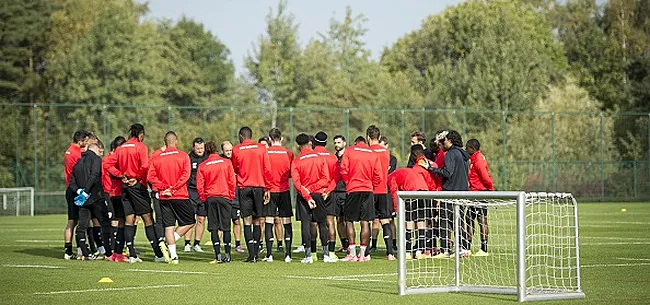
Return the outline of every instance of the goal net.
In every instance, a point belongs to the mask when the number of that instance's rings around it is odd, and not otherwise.
[[[399,294],[458,292],[514,294],[521,301],[584,298],[580,283],[580,276],[577,207],[575,198],[568,193],[480,192],[398,192],[399,270],[398,274]]]
[[[34,216],[34,187],[21,187],[19,188],[0,188],[0,193],[2,208],[0,211],[0,216]]]

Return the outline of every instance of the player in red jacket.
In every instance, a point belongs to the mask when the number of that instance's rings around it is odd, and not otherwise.
[[[275,218],[280,218],[281,224],[279,231],[276,226],[276,235],[278,238],[278,247],[282,253],[282,227],[284,227],[284,238],[287,247],[285,257],[290,259],[290,255],[293,231],[291,224],[291,218],[293,214],[291,201],[289,180],[291,176],[291,163],[294,158],[294,153],[282,146],[283,138],[281,131],[277,128],[272,128],[269,132],[269,139],[271,146],[267,149],[271,167],[270,194],[270,202],[263,207],[263,215],[265,218],[265,239],[267,251],[266,256],[263,261],[273,262],[272,250],[274,241],[273,234],[274,223],[276,223]]]
[[[102,165],[102,183],[104,190],[108,196],[109,211],[111,212],[111,225],[112,233],[111,231],[113,255],[106,259],[110,261],[125,262],[129,260],[122,255],[124,248],[124,227],[125,217],[121,199],[122,191],[122,184],[121,179],[111,176],[105,165],[115,161],[111,161],[116,157],[115,153],[116,148],[123,144],[127,140],[121,136],[117,136],[110,144],[110,152],[103,158]]]
[[[149,167],[147,179],[151,184],[153,189],[157,190],[156,194],[159,199],[163,226],[165,231],[165,236],[168,246],[170,259],[168,261],[173,264],[178,264],[175,241],[186,234],[193,226],[195,222],[194,213],[194,208],[189,198],[187,183],[191,173],[191,168],[189,155],[183,151],[177,148],[177,136],[175,132],[170,131],[165,134],[165,151],[153,158]],[[175,230],[175,226],[178,221],[178,226]]]
[[[395,204],[394,208],[397,208],[398,201],[397,196],[398,191],[428,191],[428,186],[425,180],[415,168],[402,168],[396,170],[388,176],[388,185]],[[418,202],[421,200],[413,199],[406,199],[404,201],[406,228],[406,248],[407,258],[411,258],[412,254],[412,241],[413,231],[415,227],[415,221],[424,228],[425,223],[417,218],[418,213],[424,216],[422,209],[418,209]]]
[[[381,173],[382,171],[381,164],[378,158],[366,144],[363,137],[358,137],[355,141],[355,146],[348,148],[342,158],[341,165],[341,175],[342,179],[346,184],[346,190],[347,194],[344,212],[347,224],[348,237],[350,241],[348,255],[342,260],[347,261],[366,261],[370,260],[370,255],[365,255],[370,235],[369,222],[373,221],[375,217],[373,191],[382,181]],[[360,247],[360,256],[356,257],[355,234],[354,222],[361,222]]]
[[[312,222],[317,222],[322,245],[326,245],[328,236],[327,227],[327,213],[323,196],[323,192],[328,186],[330,182],[329,175],[329,170],[324,159],[318,156],[312,149],[309,135],[302,133],[296,137],[296,142],[299,147],[300,153],[294,160],[291,167],[291,175],[295,189],[299,195],[296,209],[298,218],[301,222],[302,241],[305,246],[305,257],[300,263],[313,263],[312,251],[317,252],[311,246],[311,226]],[[336,262],[330,259],[328,246],[323,246],[324,262]]]
[[[379,160],[380,166],[380,181],[378,185],[373,188],[375,216],[373,223],[375,227],[375,222],[379,221],[376,226],[381,225],[386,248],[386,255],[388,260],[397,260],[393,254],[393,234],[390,222],[393,216],[393,205],[389,202],[388,197],[387,177],[390,166],[390,151],[380,144],[381,135],[378,126],[372,125],[367,128],[366,135],[370,148]],[[371,247],[366,250],[365,256],[370,255],[370,249],[376,249],[377,240],[373,238]]]
[[[212,264],[227,263],[231,261],[231,217],[232,201],[235,196],[236,180],[234,170],[230,160],[219,156],[216,143],[209,141],[205,146],[208,157],[205,161],[200,164],[197,170],[196,183],[197,190],[200,200],[206,204],[208,216],[208,230],[210,231],[215,255],[215,260],[211,261]],[[225,257],[221,256],[221,245],[219,237],[219,231],[223,232],[223,240],[225,251]]]
[[[120,178],[123,182],[122,197],[122,201],[125,217],[125,243],[129,251],[129,263],[141,262],[136,253],[134,246],[134,242],[136,219],[136,215],[140,215],[145,225],[146,235],[153,249],[156,256],[156,261],[165,261],[167,251],[165,251],[164,242],[159,242],[153,224],[151,204],[151,200],[146,185],[147,172],[149,164],[148,149],[142,142],[145,136],[145,130],[143,125],[137,123],[130,126],[129,132],[130,136],[129,140],[117,148],[114,153],[117,157],[108,160],[104,166],[112,176]]]
[[[330,259],[337,262],[338,258],[335,253],[336,237],[335,217],[338,216],[337,205],[335,201],[335,196],[331,196],[341,178],[340,179],[340,174],[338,158],[332,153],[326,150],[328,136],[324,131],[320,131],[314,135],[314,141],[313,143],[314,151],[320,158],[324,159],[328,169],[329,183],[323,194],[327,214],[328,236],[328,241],[327,243]],[[312,248],[315,248],[316,237],[312,235]]]
[[[72,244],[73,230],[76,226],[79,215],[79,207],[74,204],[74,197],[77,195],[69,187],[72,170],[74,166],[79,160],[83,151],[85,151],[88,139],[88,132],[82,130],[78,130],[73,135],[73,140],[71,144],[64,154],[64,173],[66,184],[66,191],[65,195],[67,203],[68,213],[68,220],[64,232],[65,252],[64,257],[65,260],[76,259],[76,255],[72,251]]]
[[[436,254],[437,224],[436,217],[439,215],[438,210],[438,203],[433,200],[421,200],[418,202],[417,215],[418,240],[416,246],[416,250],[415,256],[420,259],[428,257]],[[428,164],[429,167],[437,167],[436,163],[430,160],[425,157],[423,149],[421,145],[416,144],[411,147],[411,153],[416,157],[416,164],[413,168],[424,180],[429,191],[438,191],[439,187],[432,173],[424,168],[421,164]]]
[[[466,144],[466,151],[470,154],[469,181],[470,191],[494,191],[493,179],[489,173],[487,160],[480,150],[480,142],[476,139],[469,139]],[[465,216],[465,220],[467,225],[467,250],[471,249],[472,238],[474,233],[474,221],[478,219],[481,236],[481,249],[472,256],[488,256],[488,233],[489,235],[487,215],[488,215],[487,207],[469,207]]]
[[[248,127],[242,127],[239,131],[239,137],[240,143],[233,148],[232,159],[234,170],[237,176],[237,182],[239,189],[239,198],[241,209],[241,215],[244,219],[244,234],[247,241],[249,256],[245,262],[258,262],[259,246],[261,236],[260,219],[262,215],[264,205],[270,201],[270,190],[271,172],[269,156],[265,145],[252,141],[252,130]]]

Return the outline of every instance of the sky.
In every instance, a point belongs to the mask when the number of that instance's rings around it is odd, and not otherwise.
[[[454,6],[462,0],[342,0],[288,0],[288,10],[294,17],[299,26],[299,43],[304,47],[311,38],[316,38],[318,33],[324,33],[328,30],[330,18],[334,17],[339,20],[343,19],[347,5],[351,7],[353,15],[364,14],[368,19],[365,25],[368,30],[365,41],[373,57],[378,60],[385,46],[390,46],[399,38],[420,27],[422,21],[429,15],[439,13],[449,6]],[[253,45],[265,30],[265,18],[271,7],[275,11],[279,0],[148,0],[150,13],[147,18],[156,19],[162,18],[176,20],[183,16],[188,17],[205,25],[207,29],[229,48],[238,75],[246,71],[243,66],[245,56],[253,49]]]

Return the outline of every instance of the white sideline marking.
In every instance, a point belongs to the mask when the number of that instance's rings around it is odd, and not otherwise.
[[[284,278],[295,279],[300,279],[319,280],[340,281],[348,281],[369,282],[382,282],[393,283],[397,281],[395,280],[384,280],[374,279],[352,278],[345,278],[333,276],[331,277],[324,277],[302,276],[294,276],[288,275],[290,276],[284,276]]]
[[[17,229],[13,228],[9,229],[4,228],[0,228],[0,232],[31,232],[50,231],[62,231],[59,229]]]
[[[15,240],[15,242],[20,243],[56,243],[62,241],[60,240]]]
[[[650,261],[650,259],[638,258],[615,258],[619,260],[636,261]]]
[[[580,243],[581,246],[593,246],[612,245],[650,245],[650,241],[646,241],[648,242],[613,242],[593,243]]]
[[[117,291],[136,290],[153,289],[172,288],[176,288],[188,286],[184,284],[174,284],[170,285],[162,285],[140,286],[129,287],[111,288],[94,289],[76,290],[59,291],[43,292],[38,292],[32,294],[34,295],[47,295],[66,294],[70,294],[92,292],[106,292]]]
[[[650,241],[650,238],[640,238],[620,237],[605,237],[587,236],[580,236],[580,239],[596,239],[615,240],[633,240]]]
[[[168,273],[187,274],[209,274],[208,272],[192,271],[188,271],[168,270],[158,270],[140,269],[126,269],[125,271],[145,272],[160,273]]]
[[[650,266],[650,263],[622,263],[620,264],[601,264],[585,265],[581,265],[581,267],[591,268],[596,267],[627,267],[646,266]]]
[[[14,268],[30,268],[49,269],[63,269],[64,267],[59,266],[39,265],[18,265],[8,264],[4,264],[3,267]]]

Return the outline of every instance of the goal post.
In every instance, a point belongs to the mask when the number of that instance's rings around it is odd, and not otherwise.
[[[34,209],[35,195],[33,187],[19,187],[15,188],[0,188],[0,194],[2,206],[0,210],[0,216],[34,216]]]
[[[584,298],[580,281],[578,222],[577,200],[569,193],[481,192],[453,191],[433,192],[424,191],[410,192],[399,191],[398,195],[398,235],[399,239],[398,274],[398,291],[400,295],[427,293],[443,293],[456,292],[510,294],[517,295],[517,301],[529,301]]]

